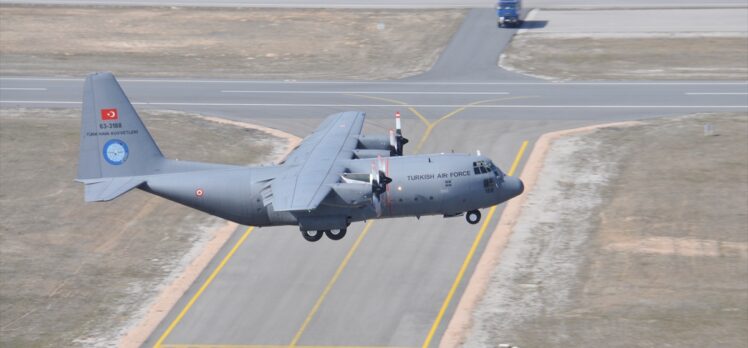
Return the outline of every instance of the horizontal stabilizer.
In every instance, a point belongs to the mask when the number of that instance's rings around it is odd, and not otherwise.
[[[85,202],[106,201],[110,201],[127,192],[145,183],[147,181],[142,177],[118,177],[114,178],[88,179],[77,180],[85,184]]]

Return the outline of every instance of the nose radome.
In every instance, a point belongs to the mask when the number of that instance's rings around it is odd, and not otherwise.
[[[519,178],[510,176],[505,176],[501,188],[502,201],[505,201],[515,197],[523,193],[524,189],[524,184]]]

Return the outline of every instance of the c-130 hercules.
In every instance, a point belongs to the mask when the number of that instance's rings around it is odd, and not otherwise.
[[[465,214],[468,222],[474,225],[480,221],[480,209],[502,203],[522,193],[524,188],[520,179],[503,174],[486,156],[464,154],[428,154],[403,156],[403,147],[408,141],[402,135],[398,116],[395,130],[384,136],[365,136],[361,134],[365,115],[361,112],[344,112],[331,115],[282,162],[274,166],[252,167],[170,160],[164,157],[116,80],[111,73],[94,73],[85,78],[78,173],[76,180],[85,184],[85,201],[108,201],[136,188],[240,224],[256,226],[298,225],[305,239],[314,242],[326,235],[333,240],[342,239],[350,223],[370,219],[433,215],[449,217]]]

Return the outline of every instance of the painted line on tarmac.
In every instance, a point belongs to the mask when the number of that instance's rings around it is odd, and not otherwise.
[[[298,342],[311,321],[344,269],[368,232],[373,224],[374,220],[370,220],[365,226],[363,230],[350,249],[332,277],[308,314],[299,330],[297,331],[288,347],[297,347]]]
[[[440,91],[310,91],[294,91],[272,90],[267,91],[263,90],[221,90],[222,93],[272,94],[372,94],[395,95],[507,95],[511,93],[507,92],[483,92],[479,91],[473,92],[462,92]]]
[[[689,93],[684,93],[687,95],[748,95],[748,92],[727,92],[723,93],[717,92],[693,92]]]
[[[444,115],[435,121],[427,124],[427,128],[421,138],[416,147],[416,152],[419,153],[426,140],[435,127],[440,123],[453,116],[461,112],[470,107],[485,103],[491,102],[512,100],[529,98],[533,98],[535,96],[516,96],[518,97],[513,97],[493,99],[478,101],[468,104],[456,109],[451,112]]]
[[[441,307],[436,318],[433,323],[421,348],[426,348],[430,345],[434,335],[441,322],[446,311],[458,287],[461,282],[468,267],[492,218],[498,206],[493,206],[490,209],[478,233],[475,238],[471,247],[467,255],[464,260],[462,265]],[[522,144],[508,173],[509,176],[513,176],[523,156],[528,144],[526,139]]]
[[[0,90],[7,90],[26,91],[45,91],[48,89],[46,88],[24,88],[4,87],[0,87]]]
[[[237,250],[244,242],[254,229],[254,227],[250,226],[226,255],[219,264],[205,281],[199,289],[188,302],[182,310],[162,334],[154,346],[156,348],[161,348],[164,341],[179,323],[201,295],[214,279]]]
[[[285,103],[281,104],[265,103],[202,103],[180,102],[133,102],[132,105],[153,106],[209,106],[242,107],[397,107],[430,108],[471,108],[494,109],[584,109],[590,108],[609,109],[693,109],[715,108],[724,109],[748,108],[748,104],[744,105],[526,105],[510,104],[504,105],[482,104],[467,105],[461,104],[299,104]],[[81,101],[45,101],[23,100],[0,100],[1,104],[81,104]]]
[[[430,121],[426,117],[413,107],[409,107],[407,102],[394,99],[379,97],[372,96],[360,94],[348,94],[352,96],[364,98],[375,100],[379,100],[397,104],[405,107],[420,119],[422,123],[428,127],[430,125]]]
[[[703,85],[748,85],[748,82],[645,82],[567,82],[559,81],[537,82],[459,82],[437,81],[430,82],[406,81],[312,81],[286,80],[281,81],[261,80],[205,80],[187,79],[183,80],[177,79],[130,79],[125,78],[117,80],[121,82],[166,83],[214,83],[237,84],[276,84],[280,85],[297,84],[337,84],[344,85],[348,84],[363,85],[453,85],[457,86],[470,85],[538,85],[557,86],[580,85],[588,85],[592,86],[599,85],[620,85],[624,86],[631,85],[665,85],[680,86]],[[4,80],[11,81],[77,81],[84,82],[83,78],[54,78],[32,77],[1,77],[0,81]]]

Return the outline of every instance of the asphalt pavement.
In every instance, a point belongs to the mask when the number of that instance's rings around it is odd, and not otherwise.
[[[325,239],[317,243],[304,242],[296,226],[238,230],[147,341],[147,347],[161,342],[163,347],[240,346],[436,346],[489,235],[496,225],[500,210],[490,217],[484,210],[484,224],[468,225],[462,217],[451,218],[431,217],[392,219],[352,225],[346,238],[336,242]],[[402,111],[405,135],[412,140],[405,152],[470,152],[478,150],[492,158],[505,172],[515,164],[519,173],[536,137],[548,131],[606,122],[710,111],[748,111],[748,82],[552,82],[537,80],[502,71],[496,65],[496,59],[514,31],[496,29],[492,9],[473,10],[432,70],[421,76],[399,81],[258,81],[151,79],[124,79],[120,81],[136,107],[190,111],[256,123],[305,136],[328,114],[351,109],[368,112],[366,132],[384,132],[393,126],[393,112]],[[83,79],[35,77],[1,77],[0,82],[0,107],[79,107]],[[465,276],[457,279],[463,264],[467,265]],[[521,150],[525,140],[530,144],[525,151]],[[476,253],[469,252],[476,242]]]

